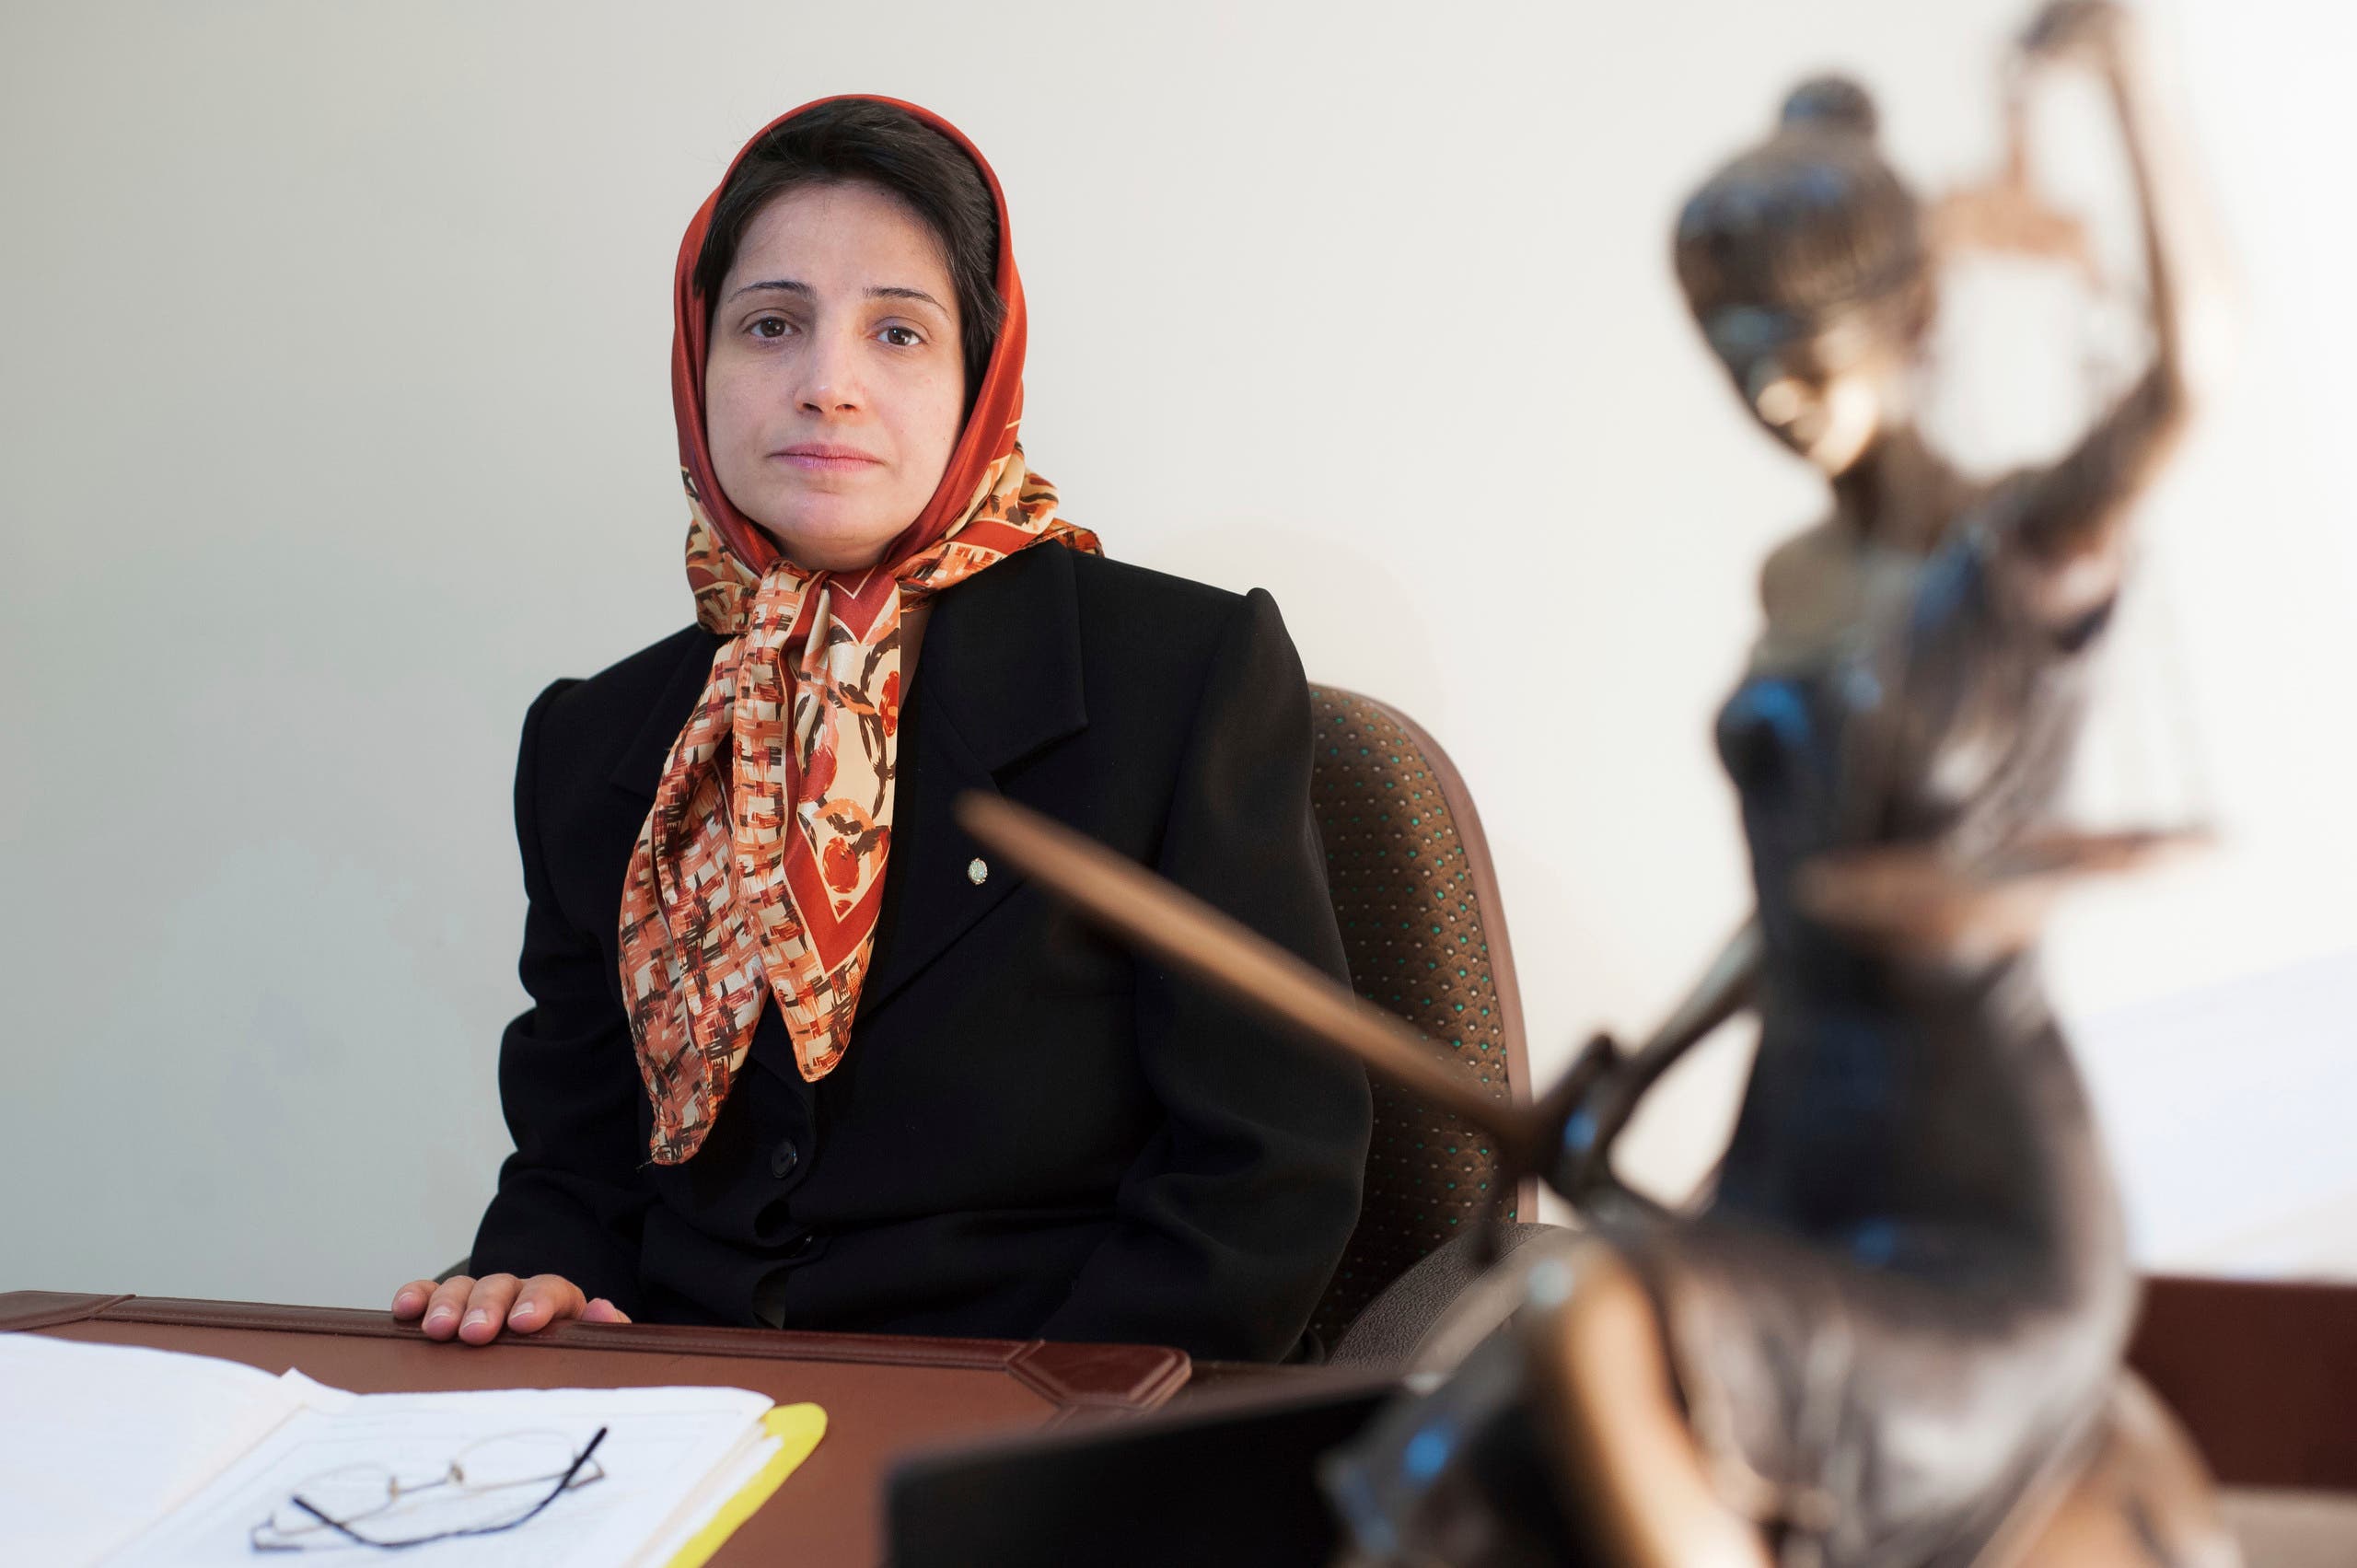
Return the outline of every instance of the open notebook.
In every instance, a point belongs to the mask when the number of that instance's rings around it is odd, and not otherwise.
[[[501,1563],[504,1568],[694,1568],[818,1444],[826,1420],[816,1405],[776,1406],[757,1392],[699,1387],[358,1395],[329,1388],[293,1371],[275,1377],[241,1364],[159,1351],[0,1334],[0,1562],[135,1568],[371,1562],[386,1555],[352,1538],[388,1543],[441,1537],[398,1551],[403,1568]],[[518,1526],[496,1529],[543,1503]]]

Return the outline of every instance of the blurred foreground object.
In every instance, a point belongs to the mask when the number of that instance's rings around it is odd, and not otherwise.
[[[2128,15],[2114,6],[2069,0],[2043,11],[2018,45],[2009,108],[2051,69],[2095,73],[2116,108],[2142,207],[2153,356],[2142,375],[2057,462],[1980,485],[1959,477],[1913,433],[1905,391],[1933,304],[1926,217],[1874,148],[1875,110],[1862,88],[1825,78],[1792,93],[1776,133],[1708,180],[1678,220],[1677,270],[1705,337],[1763,426],[1827,475],[1832,517],[1773,552],[1761,579],[1767,624],[1717,729],[1752,854],[1758,909],[1660,1030],[1632,1051],[1599,1036],[1537,1107],[1504,1106],[1471,1092],[1412,1031],[1075,837],[987,799],[960,807],[975,836],[1144,947],[1339,1046],[1493,1136],[1515,1170],[1538,1170],[1581,1210],[1583,1229],[1523,1247],[1475,1294],[1475,1331],[1446,1336],[1448,1381],[1394,1408],[1328,1469],[1361,1564],[1598,1562],[1652,1565],[2212,1564],[2235,1562],[2198,1458],[2164,1408],[2120,1369],[2136,1299],[2117,1202],[2078,1076],[2040,984],[2031,947],[2054,895],[2078,877],[2138,865],[2183,834],[2077,831],[2057,819],[2060,790],[2130,552],[2130,513],[2187,424],[2177,170],[2163,168]],[[1637,1102],[1679,1055],[1741,1010],[1758,1014],[1762,1039],[1730,1145],[1709,1195],[1691,1214],[1667,1214],[1617,1181],[1608,1156]],[[2042,208],[2019,137],[1999,180],[1949,211],[1950,227],[2069,259],[2083,253],[2071,221]],[[1501,1450],[1536,1455],[1552,1495],[1495,1484]],[[1502,1296],[1520,1305],[1510,1331],[1482,1339]]]

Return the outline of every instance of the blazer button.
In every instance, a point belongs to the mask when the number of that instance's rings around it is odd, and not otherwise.
[[[778,1143],[771,1156],[770,1167],[774,1178],[784,1179],[792,1174],[798,1165],[799,1154],[796,1146],[790,1139]]]

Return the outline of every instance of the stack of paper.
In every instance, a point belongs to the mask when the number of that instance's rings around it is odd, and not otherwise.
[[[16,1334],[0,1336],[0,1558],[16,1562],[139,1568],[366,1560],[381,1557],[351,1537],[389,1542],[500,1524],[545,1496],[548,1505],[514,1528],[450,1536],[401,1551],[403,1568],[482,1564],[645,1568],[696,1562],[818,1443],[825,1417],[814,1405],[773,1409],[767,1397],[737,1388],[679,1388],[355,1395],[210,1358]],[[593,1455],[562,1488],[563,1471],[601,1429]],[[554,1462],[517,1467],[511,1456],[553,1453]]]

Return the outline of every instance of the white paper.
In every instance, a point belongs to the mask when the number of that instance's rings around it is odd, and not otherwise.
[[[402,1568],[454,1568],[495,1564],[505,1568],[620,1568],[633,1560],[724,1465],[735,1469],[772,1402],[766,1396],[737,1389],[668,1388],[531,1390],[354,1396],[341,1412],[306,1409],[286,1421],[169,1518],[108,1562],[109,1568],[247,1568],[267,1563],[378,1562],[386,1553],[355,1543],[294,1552],[257,1552],[251,1530],[312,1478],[357,1462],[382,1465],[407,1478],[440,1475],[461,1450],[483,1438],[517,1432],[556,1432],[577,1452],[601,1425],[608,1433],[595,1453],[604,1479],[565,1493],[539,1516],[513,1531],[432,1542],[398,1552]]]
[[[749,1442],[739,1457],[714,1473],[700,1492],[691,1496],[648,1545],[629,1560],[630,1568],[662,1568],[747,1484],[750,1482],[783,1447],[782,1441],[758,1431],[749,1434]]]
[[[318,1397],[330,1404],[351,1400],[294,1373],[279,1378],[238,1363],[136,1347],[87,1343],[29,1333],[0,1334],[0,1561],[75,1568],[96,1562],[166,1511],[192,1496],[267,1434]]]

